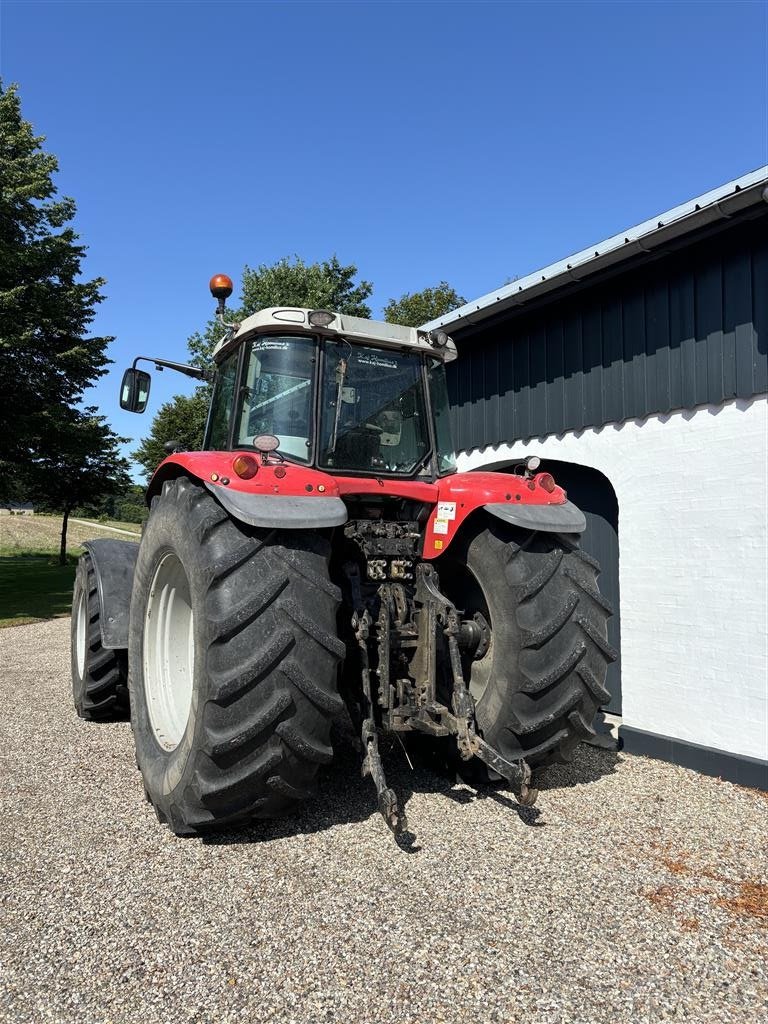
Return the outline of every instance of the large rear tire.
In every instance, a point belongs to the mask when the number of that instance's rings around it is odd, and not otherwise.
[[[74,706],[79,717],[86,720],[106,721],[125,718],[128,711],[128,698],[125,651],[103,648],[100,625],[101,614],[96,577],[90,555],[86,554],[79,559],[73,594],[71,629],[71,668]]]
[[[142,539],[135,572],[130,615],[129,680],[137,760],[148,796],[160,819],[181,835],[290,813],[312,793],[318,768],[331,760],[330,723],[343,706],[336,690],[337,670],[345,648],[335,633],[339,590],[328,578],[329,541],[318,532],[253,529],[233,521],[209,493],[185,476],[164,484],[162,495],[155,499]]]
[[[464,670],[476,703],[476,722],[484,738],[510,760],[525,758],[532,767],[570,760],[578,743],[595,735],[591,724],[599,707],[610,699],[605,686],[607,666],[617,655],[607,640],[607,621],[612,609],[597,587],[599,564],[579,548],[578,540],[570,536],[520,530],[486,513],[470,523],[437,564],[442,588],[467,618],[477,614],[490,628],[490,641],[481,658],[465,657]]]

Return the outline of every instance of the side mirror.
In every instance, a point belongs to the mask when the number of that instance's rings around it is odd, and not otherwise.
[[[120,393],[120,407],[125,410],[137,413],[143,413],[146,408],[150,392],[151,378],[148,372],[129,367],[124,373]]]

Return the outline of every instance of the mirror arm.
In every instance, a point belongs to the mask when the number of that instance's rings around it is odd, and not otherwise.
[[[133,361],[132,368],[136,369],[138,361],[144,361],[153,363],[156,369],[161,370],[166,367],[177,371],[195,379],[202,380],[209,382],[213,380],[215,376],[215,371],[200,368],[195,366],[164,360],[159,358],[138,356]]]

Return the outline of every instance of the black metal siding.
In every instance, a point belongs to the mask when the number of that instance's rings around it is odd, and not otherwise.
[[[597,284],[585,284],[565,298],[552,298],[530,312],[514,311],[496,322],[472,327],[456,334],[460,358],[448,368],[455,443],[460,450],[557,433],[760,394],[768,390],[768,215],[763,215]]]

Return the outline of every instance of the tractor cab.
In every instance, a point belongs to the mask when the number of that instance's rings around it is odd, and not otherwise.
[[[300,308],[268,308],[232,326],[214,353],[217,375],[205,447],[221,450],[252,449],[254,438],[271,434],[279,439],[279,453],[288,459],[333,473],[433,478],[456,470],[450,434],[444,363],[457,355],[454,344],[442,331],[435,335],[409,327],[372,321],[324,310]]]
[[[433,478],[455,469],[448,417],[448,402],[442,359],[416,345],[380,346],[344,333],[314,332],[310,329],[286,331],[275,315],[287,312],[308,319],[312,310],[265,310],[250,319],[257,321],[220,359],[205,447],[221,450],[250,449],[256,437],[273,434],[279,441],[279,451],[287,460],[315,466],[331,473]]]
[[[216,451],[260,450],[253,442],[270,434],[278,439],[277,453],[288,461],[317,468],[331,474],[358,474],[433,480],[457,469],[451,439],[444,363],[456,357],[456,347],[444,332],[433,333],[323,310],[283,307],[264,309],[235,325],[224,322],[222,275],[211,281],[211,291],[220,301],[220,316],[227,333],[215,349],[214,389],[203,448]],[[137,411],[144,411],[149,388],[146,373],[136,385]],[[130,394],[130,380],[123,383],[123,394]],[[156,365],[182,366],[155,359]],[[126,376],[140,372],[133,367]]]

